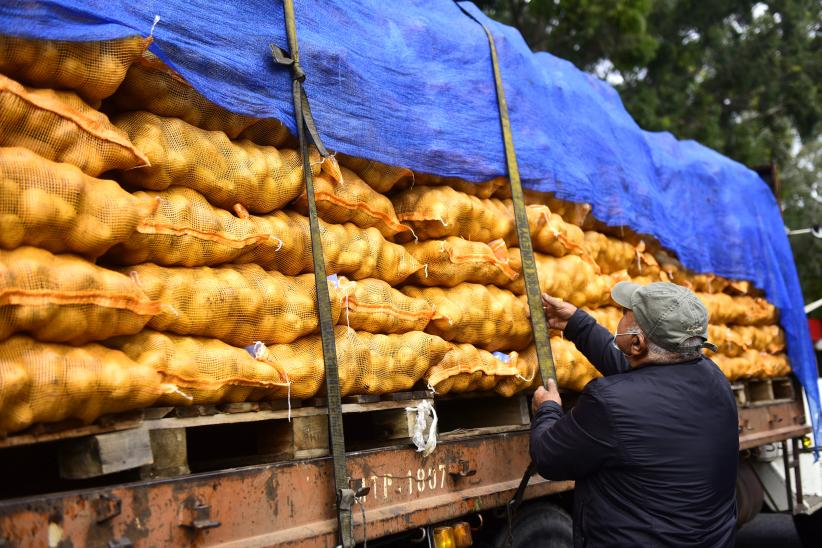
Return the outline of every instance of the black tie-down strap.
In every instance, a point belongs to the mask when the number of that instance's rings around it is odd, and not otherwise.
[[[521,255],[522,268],[534,340],[539,368],[543,384],[550,379],[557,380],[546,320],[541,304],[540,288],[522,188],[503,83],[494,38],[489,29],[463,6],[455,0],[460,9],[484,29],[489,44],[497,98],[500,122],[502,131],[515,220]],[[514,496],[506,507],[508,522],[507,546],[513,546],[512,522],[514,513],[521,503],[530,478],[536,473],[535,466],[531,463],[525,473]]]
[[[329,156],[323,144],[315,125],[303,84],[306,76],[300,64],[293,0],[284,0],[284,12],[290,56],[274,45],[270,45],[273,58],[277,64],[290,67],[292,74],[292,89],[295,120],[303,163],[303,170],[308,207],[310,232],[318,311],[325,375],[328,406],[329,432],[334,475],[338,517],[339,541],[344,548],[351,548],[355,546],[352,509],[357,496],[365,493],[352,491],[347,471],[336,348],[325,264],[316,204],[309,151],[309,138],[324,159]]]

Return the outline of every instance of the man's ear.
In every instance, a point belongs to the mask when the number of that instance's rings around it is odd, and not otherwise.
[[[642,334],[636,334],[631,337],[630,353],[632,357],[640,357],[644,355],[647,351],[647,342]]]

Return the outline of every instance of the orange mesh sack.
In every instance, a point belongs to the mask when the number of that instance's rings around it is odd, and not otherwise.
[[[393,196],[392,200],[397,216],[402,223],[411,226],[418,238],[424,240],[458,236],[474,241],[488,242],[508,236],[514,228],[513,221],[501,201],[494,199],[482,199],[455,190],[446,186],[438,187],[415,186]]]
[[[609,276],[598,274],[590,263],[576,255],[567,255],[559,258],[541,254],[535,252],[535,258],[539,279],[541,291],[571,303],[579,307],[587,307],[594,308],[610,302],[610,289],[613,283]],[[521,272],[521,256],[518,248],[510,248],[511,265],[517,272]],[[516,294],[525,294],[523,279],[518,279],[507,287]]]
[[[133,235],[126,241],[112,248],[106,256],[107,260],[123,265],[130,265],[151,262],[168,266],[194,266],[217,265],[229,262],[249,251],[262,242],[272,241],[274,250],[280,241],[276,234],[271,234],[269,225],[258,218],[250,216],[238,208],[243,216],[236,216],[227,211],[214,207],[201,195],[195,191],[184,187],[172,187],[164,192],[136,192],[133,196],[152,201],[157,204],[156,212],[139,222]]]
[[[386,335],[357,332],[345,326],[338,326],[335,330],[335,336],[341,395],[345,396],[357,394],[379,394],[410,389],[432,365],[438,362],[452,346],[438,337],[417,331],[401,334]],[[323,359],[321,339],[319,335],[312,335],[298,340],[288,345],[272,345],[258,353],[258,358],[280,365],[286,370],[291,381],[292,397],[310,397],[319,391],[324,381]]]
[[[111,95],[121,83],[129,66],[138,59],[151,42],[151,38],[133,37],[105,41],[83,42],[36,40],[0,35],[0,72],[25,83],[36,87],[73,90],[89,102],[96,102]]]
[[[289,133],[283,124],[275,120],[265,121],[253,117],[236,114],[210,101],[191,86],[176,72],[147,51],[139,60],[130,67],[122,84],[106,103],[116,111],[147,111],[163,117],[178,118],[192,125],[208,131],[223,131],[231,139],[246,138],[265,145],[280,146],[286,142],[289,137]],[[263,124],[267,133],[265,142],[261,143],[242,134],[253,126],[257,126],[254,132],[264,134]]]
[[[152,318],[147,326],[160,331],[168,331],[179,334],[217,338],[231,345],[244,347],[259,341],[269,344],[290,342],[317,330],[316,297],[313,274],[293,278],[274,272],[267,272],[257,265],[230,265],[217,268],[167,268],[149,264],[120,269],[123,273],[131,276],[148,296],[163,303],[162,313]],[[332,298],[332,320],[336,323],[340,315],[339,299]]]
[[[580,393],[588,383],[601,375],[572,342],[560,337],[552,337],[550,341],[554,359],[557,377],[558,387]]]
[[[588,254],[592,257],[599,266],[604,274],[610,274],[622,270],[629,270],[637,260],[637,255],[636,248],[630,244],[626,242],[612,238],[598,232],[592,231],[586,231],[584,234],[584,241],[583,245]]]
[[[558,215],[567,223],[582,227],[586,224],[586,221],[592,208],[590,204],[584,203],[569,202],[555,197],[553,193],[547,193],[527,189],[523,189],[525,203],[529,205],[536,205],[547,206],[551,212]],[[496,191],[494,196],[501,199],[511,199],[511,194],[510,185],[505,184]]]
[[[749,350],[738,357],[731,357],[721,354],[716,354],[710,357],[719,367],[729,380],[734,381],[742,379],[764,379],[789,375],[791,370],[789,363],[785,354],[774,355],[754,350]]]
[[[255,144],[249,141],[231,141],[223,132],[203,130],[176,118],[163,118],[147,112],[132,112],[115,116],[113,123],[127,133],[136,147],[144,153],[151,163],[151,167],[122,172],[121,181],[150,190],[163,190],[172,185],[186,186],[204,194],[212,204],[225,208],[231,208],[238,202],[251,212],[265,213],[282,208],[299,196],[304,188],[302,158],[296,150],[282,150]],[[341,178],[334,158],[322,160],[317,152],[312,151],[313,175],[319,174],[321,169],[336,179]]]
[[[78,257],[70,255],[53,255],[47,251],[31,247],[22,247],[12,251],[0,251],[0,340],[18,332],[28,333],[38,340],[79,344],[123,334],[131,334],[140,331],[153,315],[160,313],[160,302],[149,299],[129,277],[100,267]]]
[[[587,254],[583,246],[584,238],[582,230],[573,224],[567,223],[558,215],[551,212],[547,206],[535,205],[528,205],[526,211],[532,243],[535,250],[554,256],[559,257],[569,254],[574,254],[587,257]],[[516,245],[519,240],[515,229],[508,237],[507,242],[512,245]],[[513,202],[505,199],[504,203],[508,212],[512,219],[514,218]]]
[[[158,401],[158,405],[182,406],[191,404],[198,405],[279,399],[287,397],[289,385],[284,370],[272,364],[253,358],[244,348],[237,348],[215,339],[179,336],[146,330],[138,334],[128,337],[119,337],[105,342],[106,346],[120,350],[137,363],[161,372],[166,380],[177,386],[180,390],[163,395]]]
[[[352,279],[379,278],[393,286],[398,284],[422,267],[402,246],[387,241],[376,228],[362,229],[353,224],[330,224],[320,220],[319,224],[327,273],[343,274]],[[311,252],[311,242],[308,218],[293,211],[279,211],[258,219],[268,224],[268,233],[277,235],[278,240],[262,243],[237,259],[238,263],[256,263],[268,270],[276,270],[287,275],[313,272],[313,262]]]
[[[718,352],[730,358],[740,357],[749,347],[744,338],[738,333],[726,325],[722,325],[708,324],[708,340],[713,343],[718,347]],[[709,350],[705,350],[706,355],[713,355],[714,353]]]
[[[132,196],[113,181],[92,178],[70,164],[51,162],[24,148],[0,148],[0,248],[13,249],[22,245],[33,245],[55,252],[72,252],[95,259],[112,246],[129,238],[141,220],[151,214],[157,205],[155,200]]]
[[[504,397],[510,397],[518,393],[538,385],[541,381],[541,377],[536,352],[536,348],[533,344],[519,353],[512,353],[511,363],[518,371],[517,376],[508,376],[504,378],[494,387],[494,391],[498,394]]]
[[[0,73],[0,146],[23,146],[50,160],[74,164],[88,174],[94,176],[111,169],[128,169],[149,164],[147,158],[134,147],[124,133],[111,124],[106,116],[89,106],[73,93],[49,90],[27,88]]]
[[[785,351],[785,344],[784,331],[777,325],[764,325],[760,327],[754,326],[732,326],[728,328],[740,338],[745,347],[773,354]]]
[[[435,310],[435,314],[425,331],[440,336],[446,340],[472,344],[486,350],[516,350],[524,348],[531,342],[531,325],[527,313],[528,308],[524,298],[518,297],[509,291],[490,285],[464,283],[451,288],[428,287],[424,288],[408,286],[401,289],[407,295],[428,301]]]
[[[719,324],[752,325],[763,325],[775,323],[778,317],[776,308],[764,299],[745,296],[733,297],[723,293],[697,293],[698,297],[709,311],[709,322]]]
[[[550,339],[558,385],[560,388],[580,393],[588,383],[601,375],[577,348],[572,342],[557,336]],[[524,390],[535,387],[542,380],[540,375],[535,346],[531,345],[516,356],[512,361],[519,371],[518,375],[504,378],[495,386],[495,391],[502,396],[509,397]]]
[[[415,184],[422,186],[448,186],[460,192],[485,199],[490,198],[502,187],[508,185],[508,180],[504,177],[497,177],[481,183],[472,183],[458,178],[444,177],[427,174],[415,174]]]
[[[325,378],[321,336],[317,335],[310,335],[287,344],[255,345],[254,351],[257,359],[282,369],[285,373],[290,384],[291,398],[304,399],[317,395],[323,385]],[[338,366],[341,382],[349,367],[347,364],[366,363],[368,359],[366,348],[359,344],[356,337],[346,335],[350,330],[343,326],[336,326],[335,331],[335,338]]]
[[[373,189],[377,192],[385,194],[391,190],[396,186],[404,188],[408,184],[412,182],[414,178],[414,174],[410,169],[385,165],[379,162],[369,160],[361,158],[353,157],[340,153],[335,156],[341,165],[353,171],[369,185]]]
[[[339,288],[334,305],[339,304],[342,309],[339,322],[357,331],[388,334],[424,330],[434,314],[434,307],[425,299],[410,297],[393,288],[386,282],[376,279],[368,279],[354,281],[341,277],[339,281]]]
[[[400,232],[410,232],[410,228],[401,224],[397,218],[391,200],[376,192],[353,172],[345,168],[341,168],[343,178],[342,182],[337,182],[322,174],[314,179],[314,186],[318,216],[327,222],[340,224],[350,222],[362,228],[376,227],[385,238],[391,239]],[[294,204],[293,208],[304,215],[308,215],[307,193],[303,192]]]
[[[520,276],[509,264],[508,251],[503,240],[497,240],[489,244],[474,242],[458,237],[450,237],[444,240],[432,240],[406,243],[404,248],[424,267],[408,277],[408,283],[426,286],[437,286],[450,287],[467,282],[505,286]]]
[[[55,422],[72,418],[89,424],[102,415],[152,406],[161,395],[175,389],[173,385],[165,383],[162,375],[150,367],[136,363],[121,352],[95,344],[78,347],[37,342],[27,337],[18,335],[0,343],[0,432],[16,432],[38,422]]]
[[[511,362],[515,352],[509,356],[497,353],[491,353],[477,348],[469,344],[459,344],[452,347],[439,362],[428,370],[424,377],[429,387],[438,395],[492,390],[505,379],[519,376],[519,370]]]
[[[624,314],[621,309],[614,306],[604,306],[604,307],[593,309],[586,309],[586,312],[592,316],[598,323],[612,333],[616,333],[618,324]]]
[[[452,346],[439,338],[425,333],[414,331],[402,334],[387,335],[348,331],[343,337],[356,337],[358,344],[366,349],[367,361],[347,362],[340,372],[340,387],[343,395],[362,394],[382,394],[411,389],[423,376],[428,370],[442,359]]]

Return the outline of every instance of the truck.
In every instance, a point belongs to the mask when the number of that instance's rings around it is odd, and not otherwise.
[[[39,423],[0,438],[0,463],[5,471],[0,492],[0,546],[335,546],[347,544],[343,530],[350,530],[357,545],[487,546],[572,545],[571,506],[574,482],[522,476],[529,467],[530,396],[535,385],[506,398],[488,390],[441,394],[419,379],[402,391],[343,395],[332,385],[308,398],[284,398],[185,405],[158,405],[104,415],[91,422],[75,418]],[[353,34],[371,15],[383,23],[387,60],[418,31],[432,44],[450,34],[455,43],[470,42],[466,55],[489,56],[479,69],[486,90],[475,93],[494,103],[482,127],[500,123],[500,79],[495,89],[491,58],[482,26],[500,50],[498,73],[524,53],[512,30],[484,19],[475,7],[444,2],[427,11],[407,2],[391,6],[305,3],[295,18],[290,0],[283,15],[263,5],[236,6],[232,18],[203,3],[194,7],[169,0],[156,17],[144,7],[105,6],[96,2],[53,2],[0,8],[0,34],[32,39],[73,41],[112,40],[131,35],[151,19],[152,49],[204,96],[239,115],[281,119],[293,134],[318,133],[338,150],[353,158],[349,166],[408,165],[428,183],[463,189],[492,175],[518,179],[504,155],[501,137],[496,137],[493,168],[472,172],[459,152],[448,157],[452,169],[384,151],[353,117],[352,139],[339,139],[341,122],[328,116],[329,101],[310,82],[313,74],[328,78],[331,65],[364,76],[353,57],[379,48],[349,49],[337,35],[320,44],[316,29],[337,32],[321,23],[328,13],[348,24]],[[812,421],[819,409],[816,365],[804,360],[803,332],[789,306],[782,306],[789,356],[796,375],[736,379],[731,383],[739,408],[740,463],[737,490],[740,524],[752,519],[766,503],[773,510],[812,515],[822,502],[820,487],[802,488],[820,472],[813,460]],[[612,236],[626,232],[643,235],[643,247],[709,246],[688,232],[672,243],[664,226],[652,231],[628,215],[621,224],[593,197],[594,227]],[[736,192],[767,188],[759,178],[717,154],[700,151],[692,159],[710,160],[706,168],[685,161],[677,166],[679,194],[704,173],[718,171],[742,178]],[[596,121],[618,134],[622,129],[611,116],[623,116],[611,93],[559,60],[535,56],[562,73],[578,89],[590,84],[592,101],[613,113]],[[269,111],[250,101],[235,105],[229,98],[231,86],[254,88],[246,78],[256,62],[289,84],[268,88]],[[760,276],[743,268],[737,276],[761,285],[767,297],[796,288],[795,266],[781,263],[778,252],[759,267],[788,270],[788,289],[771,286],[779,276]],[[522,137],[522,111],[512,108],[511,124],[522,147],[523,180],[527,188],[559,190],[565,179],[540,187],[529,174],[530,145]],[[308,73],[304,91],[314,102],[316,123],[290,122],[286,107]],[[765,199],[761,223],[750,230],[783,252],[785,243],[769,232],[778,210]],[[750,215],[745,203],[728,210],[727,237],[735,237],[733,220],[744,226]],[[295,41],[284,31],[289,22],[305,33],[302,71]],[[248,64],[237,55],[249,44],[238,36],[253,31],[256,59]],[[212,14],[221,25],[222,42],[214,41],[199,13]],[[566,192],[556,202],[572,208],[586,201],[584,192]],[[227,79],[226,66],[242,76],[223,90],[208,89],[207,84]],[[593,111],[553,112],[549,115],[580,120]],[[625,191],[623,213],[643,201]],[[666,149],[668,136],[649,136],[647,143]],[[394,73],[414,73],[411,58],[408,65],[393,66]],[[433,87],[443,86],[445,72],[430,75]],[[316,60],[322,51],[333,52],[333,63]],[[439,119],[429,137],[448,130]],[[563,396],[565,407],[573,406],[574,391]],[[717,201],[725,208],[730,202],[716,189]],[[10,61],[0,65],[1,74],[17,65]],[[678,154],[693,153],[692,144],[684,144]],[[638,188],[649,184],[637,170]],[[356,100],[340,112],[357,111]],[[472,68],[455,66],[451,75]],[[394,95],[388,103],[401,112]]]

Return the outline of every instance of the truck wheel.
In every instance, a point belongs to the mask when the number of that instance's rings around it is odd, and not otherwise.
[[[573,524],[571,516],[556,505],[545,502],[528,504],[520,508],[515,514],[512,526],[513,534],[513,548],[532,548],[538,546],[542,548],[573,548]],[[504,522],[496,536],[495,543],[496,548],[505,548],[507,544],[507,526]]]

